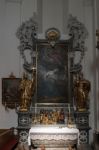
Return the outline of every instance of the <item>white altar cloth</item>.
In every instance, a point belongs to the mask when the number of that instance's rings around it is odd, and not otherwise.
[[[78,142],[79,140],[78,141],[79,137],[79,130],[76,128],[70,128],[63,126],[65,127],[57,126],[36,126],[36,125],[30,128],[32,129],[29,130],[28,143],[29,147],[31,144],[31,140],[35,141],[35,140],[39,141],[37,140],[46,140],[53,141],[53,140],[57,141],[62,140],[60,141],[64,140],[63,141],[69,140],[73,141],[71,140],[77,140],[78,143],[76,144],[80,143]]]

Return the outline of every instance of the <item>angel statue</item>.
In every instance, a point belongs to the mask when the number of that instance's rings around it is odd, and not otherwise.
[[[29,78],[28,80],[28,75],[25,73],[23,73],[23,76],[19,87],[21,96],[20,109],[20,111],[28,111],[28,109],[31,103],[31,100],[35,90],[36,80],[36,72],[35,68],[33,68],[32,77],[31,81]]]
[[[76,78],[74,82],[74,98],[76,102],[77,110],[80,111],[86,111],[88,107],[88,100],[90,88],[90,82],[87,80],[83,78],[83,74],[81,73],[82,74],[77,74]]]

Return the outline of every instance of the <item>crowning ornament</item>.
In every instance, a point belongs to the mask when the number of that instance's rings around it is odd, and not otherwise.
[[[60,33],[58,29],[54,28],[51,28],[47,30],[45,34],[46,37],[52,47],[54,47],[56,43],[60,38]]]

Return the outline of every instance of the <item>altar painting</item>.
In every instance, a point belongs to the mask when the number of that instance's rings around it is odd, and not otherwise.
[[[68,55],[66,45],[59,44],[61,45],[57,45],[53,48],[49,45],[39,45],[38,48],[37,68],[37,102],[48,103],[68,103]]]

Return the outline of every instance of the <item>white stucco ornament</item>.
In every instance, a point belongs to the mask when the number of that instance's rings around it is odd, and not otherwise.
[[[81,63],[83,59],[86,49],[85,43],[86,39],[88,36],[88,32],[84,24],[77,19],[77,17],[72,17],[74,16],[70,15],[68,20],[68,24],[67,29],[68,27],[68,34],[73,37],[73,51],[74,57],[73,55],[74,59],[77,51],[77,56],[79,52],[80,54],[79,61],[75,64],[73,69],[71,70],[76,70],[77,72],[77,68],[79,71],[81,68]]]

